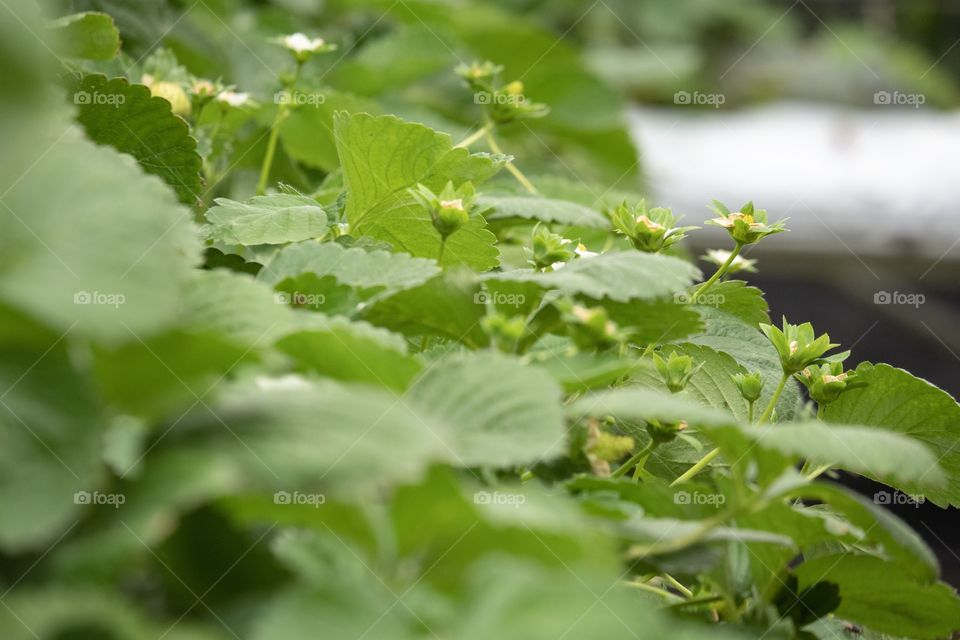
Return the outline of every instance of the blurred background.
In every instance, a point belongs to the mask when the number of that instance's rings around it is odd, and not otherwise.
[[[546,119],[505,129],[505,151],[516,155],[539,190],[600,207],[640,195],[685,216],[686,224],[700,224],[708,217],[705,205],[714,197],[734,207],[751,199],[774,219],[789,217],[790,234],[778,235],[746,256],[757,261],[758,272],[747,277],[765,290],[773,316],[808,322],[853,350],[853,361],[882,361],[903,367],[960,397],[960,264],[960,161],[960,3],[949,0],[558,0],[276,0],[269,2],[214,0],[73,0],[61,2],[63,13],[92,9],[110,12],[119,24],[127,53],[107,71],[135,78],[183,74],[220,78],[261,102],[250,118],[217,126],[236,140],[221,162],[237,169],[215,184],[215,195],[249,196],[274,110],[271,97],[287,67],[287,54],[268,40],[277,34],[310,29],[341,46],[327,62],[311,66],[304,85],[324,88],[326,103],[296,112],[281,132],[284,153],[275,166],[281,180],[301,189],[315,189],[337,163],[332,140],[303,139],[308,125],[329,124],[336,109],[398,113],[464,138],[477,125],[480,113],[451,70],[459,64],[488,59],[505,66],[504,79],[521,79],[529,96],[552,107]],[[948,581],[960,585],[960,543],[953,534],[957,515],[930,505],[892,505],[938,552]],[[725,236],[707,228],[691,235],[690,253],[726,246]],[[547,165],[566,179],[536,180]],[[857,486],[870,496],[874,489],[863,482]]]

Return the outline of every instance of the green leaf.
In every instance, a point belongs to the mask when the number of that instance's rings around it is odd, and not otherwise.
[[[595,298],[609,298],[615,301],[624,302],[634,299],[650,300],[672,295],[688,286],[699,277],[699,271],[691,264],[677,258],[633,251],[616,251],[589,258],[581,258],[568,263],[557,271],[543,272],[520,270],[489,274],[484,278],[495,281],[532,282],[547,290],[556,289],[571,295],[585,295]]]
[[[109,60],[114,58],[120,50],[120,33],[112,17],[105,13],[95,12],[82,12],[63,17],[53,21],[48,26],[56,40],[55,48],[62,57],[71,58],[82,58],[92,60]]]
[[[704,324],[693,306],[676,303],[672,300],[665,299],[648,301],[636,299],[628,302],[617,302],[606,298],[598,300],[583,296],[581,298],[587,306],[603,306],[607,311],[610,318],[623,330],[629,333],[630,340],[638,344],[664,344],[678,341],[703,330]]]
[[[588,416],[600,417],[609,415],[621,420],[645,420],[654,419],[666,422],[677,422],[685,420],[692,425],[709,426],[723,426],[735,424],[737,419],[728,412],[703,405],[686,392],[674,394],[659,390],[639,387],[622,387],[588,395],[578,400],[568,407],[567,414],[570,419],[578,419]]]
[[[714,284],[704,296],[708,307],[713,307],[738,318],[748,324],[755,327],[761,323],[770,323],[768,312],[769,308],[761,290],[755,287],[749,286],[746,282],[737,280],[729,280]],[[714,300],[716,304],[711,304]]]
[[[364,382],[376,385],[382,385],[398,391],[404,390],[421,368],[419,362],[406,354],[406,343],[398,336],[366,324],[331,318],[324,329],[314,328],[288,335],[277,342],[276,347],[290,356],[303,368],[338,380]]]
[[[293,328],[302,327],[306,322],[305,314],[295,317],[283,298],[274,293],[264,284],[245,274],[217,270],[196,272],[190,280],[179,309],[186,323],[195,330],[221,333],[252,348],[258,345],[266,345]]]
[[[439,71],[447,71],[450,65],[450,52],[443,40],[435,36],[430,26],[420,22],[407,26],[401,25],[377,39],[372,39],[356,52],[333,67],[330,72],[331,84],[367,96],[376,96],[389,92],[402,90],[421,78]]]
[[[466,181],[478,184],[495,174],[504,160],[484,154],[471,154],[463,148],[454,148],[450,137],[419,124],[405,122],[393,116],[374,117],[367,114],[348,115],[339,112],[335,117],[335,133],[347,194],[346,217],[354,233],[375,237],[388,242],[397,249],[419,257],[437,258],[440,248],[440,236],[433,227],[429,213],[410,196],[407,190],[421,183],[438,193],[449,180],[457,186]],[[485,229],[485,221],[478,215],[473,215],[467,224],[448,238],[444,255],[444,265],[464,264],[479,270],[486,270],[497,266],[499,253],[495,245],[496,237]]]
[[[328,228],[328,215],[316,201],[308,197],[286,193],[279,193],[266,196],[256,196],[244,202],[239,202],[225,198],[216,198],[216,205],[205,212],[205,217],[210,223],[205,230],[210,240],[230,245],[284,244],[322,236]]]
[[[480,286],[475,275],[466,271],[447,271],[420,285],[377,300],[363,309],[362,317],[371,323],[410,336],[428,336],[439,335],[472,347],[484,347],[490,342],[480,323],[485,314],[485,299],[480,291]]]
[[[873,477],[896,486],[907,484],[923,489],[944,486],[946,478],[934,454],[924,445],[893,431],[861,426],[844,426],[812,422],[761,427],[743,431],[761,447],[775,450],[787,455],[808,459],[816,464],[828,464]]]
[[[77,106],[77,120],[84,128],[89,138],[98,144],[107,145],[136,158],[145,171],[160,177],[175,190],[180,201],[191,205],[202,199],[201,159],[197,151],[197,144],[184,120],[172,113],[170,103],[163,98],[153,97],[146,85],[130,84],[126,78],[110,78],[100,75],[85,75],[71,86],[73,101]]]
[[[287,154],[294,159],[308,166],[320,169],[327,172],[337,169],[340,165],[334,129],[334,117],[337,112],[362,112],[375,113],[379,111],[378,105],[370,100],[324,87],[317,90],[299,87],[294,98],[302,96],[309,101],[305,104],[296,104],[284,120],[280,128],[280,139]]]
[[[131,340],[131,333],[144,337],[171,325],[178,317],[177,302],[193,266],[200,261],[200,242],[187,210],[175,202],[173,194],[159,179],[145,175],[132,159],[83,139],[78,129],[68,130],[60,140],[39,138],[37,146],[53,145],[9,191],[0,210],[0,254],[6,256],[0,266],[0,298],[59,331],[114,343]]]
[[[762,412],[769,402],[782,374],[782,368],[776,350],[766,337],[757,328],[722,310],[699,306],[698,310],[706,322],[706,329],[703,334],[690,338],[691,342],[707,346],[731,356],[741,365],[749,371],[760,371],[764,383],[763,392],[754,408]],[[776,421],[783,421],[791,419],[799,412],[802,405],[802,397],[798,383],[791,378],[787,382],[776,407]]]
[[[557,338],[552,348],[546,348],[542,341],[538,344],[538,348],[529,352],[530,364],[544,370],[563,386],[565,392],[585,391],[610,385],[622,378],[627,377],[641,365],[639,361],[631,358],[621,358],[611,354],[593,354],[581,352],[569,353],[570,341]]]
[[[367,495],[385,483],[417,479],[430,462],[450,457],[443,440],[443,426],[429,423],[407,402],[399,401],[393,393],[359,385],[347,386],[331,383],[312,385],[302,379],[267,379],[259,380],[256,386],[245,384],[221,395],[219,401],[209,403],[210,409],[199,407],[172,428],[162,443],[165,448],[186,448],[204,452],[219,464],[226,464],[251,482],[268,492],[301,490],[315,493],[318,485],[342,495]]]
[[[160,623],[150,620],[136,608],[136,604],[112,591],[90,586],[68,587],[64,585],[42,589],[19,590],[5,596],[4,608],[0,609],[0,635],[7,640],[35,640],[39,638],[122,638],[126,640],[149,640],[162,635],[170,640],[226,640],[219,632],[200,631],[190,623],[170,626],[169,622]]]
[[[596,571],[579,570],[563,567],[550,570],[530,562],[503,558],[495,558],[475,565],[465,581],[464,605],[460,607],[449,637],[473,640],[495,637],[505,640],[548,640],[558,638],[604,638],[610,640],[654,640],[667,637],[677,640],[700,640],[705,637],[727,640],[738,636],[718,626],[707,627],[671,619],[659,612],[653,611],[633,594],[624,589],[617,589],[606,576],[598,576]]]
[[[434,261],[421,258],[415,258],[407,254],[376,250],[368,251],[359,247],[347,248],[337,243],[302,242],[284,248],[258,273],[258,279],[274,287],[286,279],[309,273],[321,278],[331,276],[339,283],[351,287],[372,292],[386,291],[398,291],[421,285],[439,273],[440,269]]]
[[[665,357],[669,354],[674,353],[691,357],[695,366],[700,367],[688,382],[685,391],[704,405],[728,411],[741,423],[748,424],[748,405],[741,395],[731,376],[744,370],[730,355],[705,346],[689,343],[683,343],[678,345],[667,345],[662,350]],[[639,383],[666,391],[666,385],[655,371],[648,370],[645,375],[637,377]],[[763,409],[755,407],[755,417]]]
[[[5,389],[0,401],[0,547],[7,551],[20,552],[30,549],[43,550],[63,531],[75,525],[84,506],[75,502],[75,491],[93,492],[99,487],[101,474],[99,447],[104,422],[88,379],[74,372],[64,345],[58,341],[50,345],[47,353],[5,351],[0,358],[0,388]]]
[[[865,382],[868,386],[847,390],[834,402],[825,406],[824,419],[836,423],[875,426],[900,433],[923,444],[935,457],[947,475],[947,484],[940,488],[923,487],[929,476],[923,476],[894,485],[908,493],[922,493],[926,499],[941,507],[960,506],[960,450],[955,446],[960,435],[960,407],[950,395],[930,383],[903,370],[884,364],[861,363],[857,369],[858,381]],[[936,476],[938,469],[932,466],[929,473]]]
[[[94,367],[104,394],[115,410],[149,419],[159,419],[176,410],[182,411],[204,396],[231,370],[245,362],[255,360],[256,354],[216,332],[191,332],[176,330],[141,340],[134,338],[120,346],[105,346],[95,350]]]
[[[413,383],[407,395],[428,416],[445,424],[448,434],[446,442],[452,453],[452,462],[468,466],[483,465],[502,466],[535,462],[555,456],[563,450],[565,431],[561,406],[561,389],[545,372],[523,366],[519,361],[491,353],[483,353],[446,359],[431,367]]]
[[[533,196],[486,196],[478,198],[477,205],[483,209],[489,209],[483,214],[489,222],[498,221],[507,221],[519,219],[555,223],[568,226],[576,226],[606,229],[609,225],[608,220],[599,212],[574,202]]]
[[[873,557],[848,554],[822,556],[808,560],[797,567],[796,571],[802,587],[824,580],[837,584],[840,589],[841,603],[835,614],[867,625],[876,631],[912,638],[932,640],[948,636],[960,627],[960,603],[953,589],[943,583],[919,583],[910,578],[910,574],[897,564]]]
[[[825,504],[838,513],[850,524],[841,530],[832,527],[832,534],[845,537],[851,533],[857,537],[861,549],[872,549],[878,556],[896,561],[918,580],[931,582],[938,576],[940,569],[936,556],[919,535],[910,529],[908,525],[888,510],[844,487],[830,483],[819,482],[788,489],[781,496]]]

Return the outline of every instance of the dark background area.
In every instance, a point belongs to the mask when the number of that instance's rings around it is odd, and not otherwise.
[[[746,279],[764,290],[774,322],[784,314],[794,323],[809,321],[819,330],[829,333],[832,340],[852,349],[851,361],[883,362],[906,369],[943,389],[956,398],[960,396],[960,361],[950,347],[941,343],[919,320],[923,320],[928,324],[939,321],[922,307],[910,310],[918,321],[908,322],[890,315],[890,307],[872,304],[872,290],[853,294],[847,287],[837,287],[822,279],[797,277],[802,270],[795,267],[805,259],[798,257],[794,262],[793,275],[754,273]],[[954,508],[942,509],[930,503],[884,505],[910,524],[913,529],[924,538],[937,555],[942,567],[944,580],[955,586],[960,585],[960,542],[956,534],[960,520],[960,512]],[[960,323],[960,295],[955,287],[944,288],[926,287],[927,303],[941,303],[957,313],[952,319]],[[843,473],[838,480],[871,499],[877,491],[889,489],[865,478]],[[946,274],[957,273],[953,263],[941,264],[936,267]]]

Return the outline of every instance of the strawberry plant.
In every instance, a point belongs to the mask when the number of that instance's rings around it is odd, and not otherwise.
[[[762,292],[736,277],[758,267],[739,253],[748,245],[774,243],[787,224],[750,203],[732,208],[715,201],[706,220],[730,235],[699,264],[682,247],[699,230],[622,186],[621,125],[605,121],[607,103],[581,114],[597,137],[569,125],[571,102],[505,61],[438,66],[422,47],[425,26],[454,38],[458,51],[497,52],[484,34],[502,28],[502,43],[540,42],[537,27],[480,5],[453,11],[416,2],[393,16],[400,27],[344,57],[352,75],[338,77],[336,56],[358,44],[343,34],[275,33],[289,18],[264,12],[257,46],[278,72],[246,86],[195,70],[210,66],[182,44],[140,57],[121,51],[118,27],[108,14],[41,15],[32,3],[12,3],[1,26],[3,159],[0,218],[0,637],[7,638],[583,638],[945,638],[960,629],[960,603],[922,539],[881,505],[900,495],[950,508],[960,505],[960,407],[947,393],[895,366],[855,361],[819,327],[770,318]],[[597,83],[564,45],[543,55],[585,91]],[[837,483],[841,473],[863,475],[889,487],[871,501]],[[559,157],[530,146],[540,135],[562,143]],[[566,163],[592,166],[583,184],[565,175]],[[372,78],[377,63],[393,70],[388,78]],[[200,19],[192,27],[224,30]]]

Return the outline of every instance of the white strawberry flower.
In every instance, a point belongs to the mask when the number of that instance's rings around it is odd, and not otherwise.
[[[583,243],[579,243],[575,250],[575,254],[580,258],[589,258],[596,257],[599,253],[590,251],[587,248]]]
[[[315,53],[321,50],[325,47],[325,41],[321,38],[311,38],[302,33],[299,32],[282,37],[282,41],[283,46],[298,54],[309,53]]]
[[[243,92],[237,92],[227,89],[220,92],[216,97],[217,101],[235,108],[239,108],[251,104],[251,101],[249,93]]]

